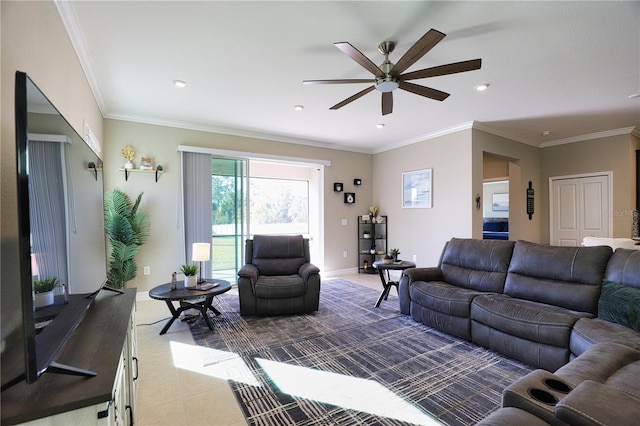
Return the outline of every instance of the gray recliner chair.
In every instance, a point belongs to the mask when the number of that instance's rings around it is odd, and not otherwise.
[[[274,315],[306,313],[318,310],[319,305],[320,283],[319,268],[310,263],[309,240],[300,235],[255,235],[253,239],[246,240],[245,255],[245,264],[238,272],[238,284],[241,315]]]

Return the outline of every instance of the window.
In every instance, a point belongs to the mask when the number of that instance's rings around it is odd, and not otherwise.
[[[249,181],[250,219],[252,234],[309,234],[309,182],[305,180],[281,179],[273,178],[251,177]]]

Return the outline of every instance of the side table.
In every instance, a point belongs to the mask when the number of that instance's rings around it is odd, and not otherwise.
[[[373,267],[377,269],[383,286],[383,290],[375,306],[375,307],[379,307],[383,299],[387,300],[391,287],[395,286],[397,292],[399,283],[390,279],[389,270],[403,270],[416,267],[415,263],[407,261],[402,261],[389,263],[385,263],[381,260],[373,262]],[[385,276],[385,270],[386,272],[386,279]]]
[[[196,309],[201,313],[207,324],[210,330],[213,330],[213,324],[206,311],[211,310],[216,316],[221,314],[217,309],[212,306],[214,296],[227,292],[231,289],[231,285],[228,281],[217,279],[206,279],[207,283],[218,284],[214,287],[206,290],[196,288],[184,288],[184,281],[178,281],[176,290],[170,290],[170,284],[163,284],[153,288],[149,292],[149,296],[153,299],[165,301],[172,315],[159,334],[163,336],[175,320],[179,318],[180,314],[187,309]],[[179,307],[176,309],[173,304],[174,300],[179,302]]]

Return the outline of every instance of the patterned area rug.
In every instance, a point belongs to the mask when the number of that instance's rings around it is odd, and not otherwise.
[[[250,425],[393,425],[426,424],[467,425],[474,424],[499,407],[502,390],[511,383],[531,371],[531,367],[466,341],[445,334],[416,322],[411,317],[400,314],[397,297],[392,295],[378,308],[374,307],[380,292],[340,279],[322,281],[320,310],[314,314],[273,317],[240,317],[238,295],[225,294],[218,297],[218,308],[223,315],[213,318],[215,330],[211,332],[201,318],[190,325],[196,344],[200,347],[203,364],[220,370],[228,379]]]

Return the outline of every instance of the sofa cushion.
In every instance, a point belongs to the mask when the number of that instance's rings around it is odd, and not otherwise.
[[[640,288],[640,250],[617,249],[613,254],[607,265],[604,278],[605,280],[614,282],[636,288]]]
[[[297,274],[300,267],[309,260],[305,258],[305,250],[304,239],[302,235],[254,235],[252,247],[253,252],[250,262],[258,268],[261,275],[286,275]]]
[[[620,324],[640,332],[640,288],[635,288],[605,280],[602,285],[601,293],[598,305],[598,317],[613,322]]]
[[[637,364],[635,374],[628,377],[632,380],[631,387],[626,387],[625,391],[635,392],[640,396],[640,380],[636,379],[638,372],[637,367],[640,366],[640,351],[634,349],[627,346],[615,343],[601,343],[594,346],[569,363],[558,369],[555,374],[575,387],[586,380],[592,380],[604,384],[615,383],[620,380],[625,372],[625,368],[633,364]],[[633,368],[627,371],[633,373]]]
[[[261,275],[258,279],[255,285],[255,294],[256,298],[269,299],[290,298],[302,296],[306,293],[306,286],[301,276],[294,274],[295,275],[283,276],[269,276]]]
[[[461,287],[482,291],[502,293],[504,287],[504,283],[511,258],[514,242],[499,240],[482,240],[453,238],[448,243],[445,248],[439,265],[442,271],[442,281]]]
[[[640,333],[622,325],[598,318],[591,319],[580,319],[573,327],[570,340],[570,348],[572,353],[576,355],[580,355],[596,344],[606,342],[622,344],[629,347],[640,350]]]
[[[612,253],[611,248],[603,246],[593,247],[566,247],[537,244],[524,241],[518,241],[515,246],[504,288],[504,293],[517,298],[558,306],[577,311],[589,312],[595,315],[597,311],[597,304],[601,285],[607,263]]]
[[[587,380],[581,384],[558,403],[555,408],[555,413],[558,418],[570,425],[593,426],[611,425],[622,426],[637,426],[640,418],[640,399],[614,387]]]
[[[507,295],[499,294],[481,295],[474,298],[471,307],[471,319],[496,330],[531,341],[564,348],[569,348],[569,340],[573,324],[581,318],[590,317],[588,313],[572,311],[561,307],[513,298]]]
[[[439,312],[461,317],[468,318],[470,313],[470,306],[474,297],[483,293],[478,291],[457,287],[441,281],[432,281],[428,282],[418,281],[411,284],[410,291],[411,300],[420,305]]]

